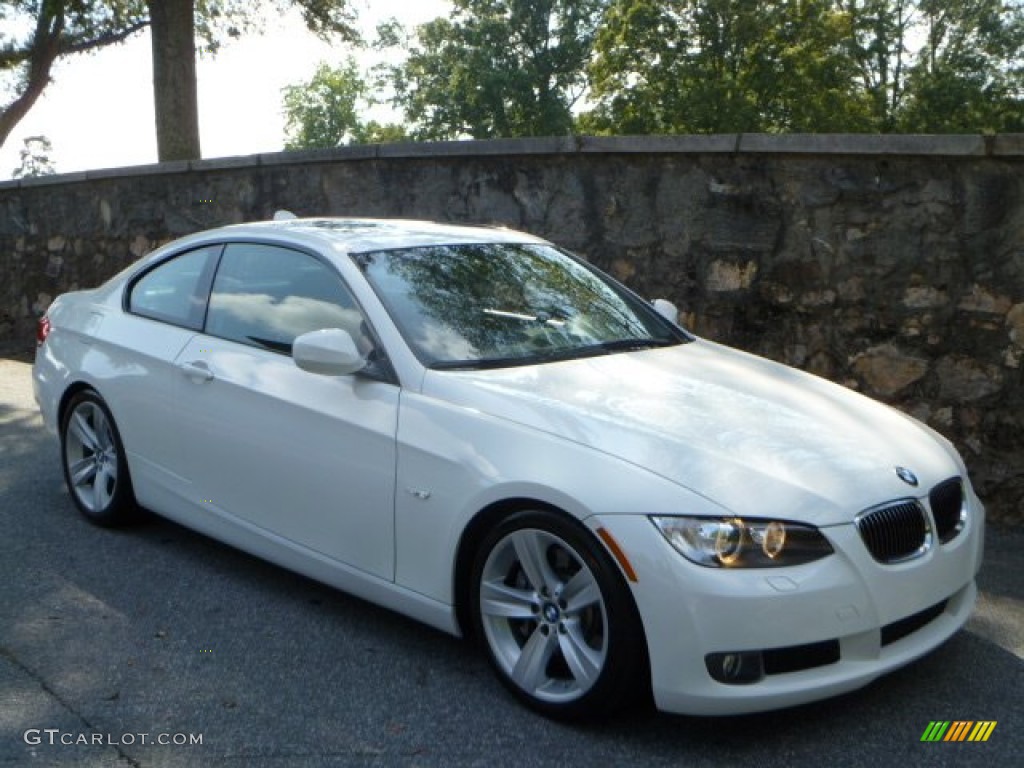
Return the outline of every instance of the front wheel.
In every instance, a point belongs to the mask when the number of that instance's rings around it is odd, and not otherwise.
[[[74,395],[68,405],[61,423],[62,465],[66,483],[73,500],[82,514],[92,522],[105,526],[124,524],[133,520],[137,513],[123,446],[112,416],[100,396],[92,390],[84,390]]]
[[[577,719],[607,712],[635,699],[649,673],[640,621],[621,573],[594,537],[578,523],[548,511],[520,512],[504,520],[484,538],[474,566],[471,599],[475,627],[501,680],[526,704],[545,715],[566,719]]]

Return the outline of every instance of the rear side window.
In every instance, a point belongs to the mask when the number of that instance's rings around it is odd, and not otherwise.
[[[329,267],[307,253],[273,245],[239,243],[227,245],[216,274],[210,298],[205,332],[210,335],[290,355],[293,339],[306,332],[329,328],[340,328],[348,331],[362,349],[365,328],[355,302],[337,274]]]
[[[216,245],[190,251],[163,262],[138,278],[131,286],[127,304],[130,312],[154,319],[197,330],[201,329],[210,274],[214,261],[222,246]]]

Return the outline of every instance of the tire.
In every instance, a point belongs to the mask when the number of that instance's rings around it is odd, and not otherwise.
[[[478,551],[472,574],[471,605],[475,634],[483,643],[500,680],[526,705],[547,716],[567,720],[588,719],[607,714],[639,699],[649,680],[646,647],[639,616],[621,572],[598,541],[581,524],[553,512],[541,510],[516,513],[501,522],[485,536]]]
[[[72,397],[63,415],[60,432],[62,464],[65,481],[72,499],[79,510],[90,522],[107,527],[127,524],[138,520],[138,510],[136,506],[124,450],[115,422],[102,398],[93,390],[83,390]]]

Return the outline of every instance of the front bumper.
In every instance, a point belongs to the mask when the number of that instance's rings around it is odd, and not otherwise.
[[[669,712],[706,715],[747,713],[796,705],[853,690],[935,649],[963,626],[972,611],[977,595],[974,579],[983,553],[984,507],[970,491],[968,525],[947,544],[937,544],[919,559],[886,566],[873,560],[852,523],[821,529],[836,552],[816,562],[788,568],[728,570],[696,566],[677,552],[645,516],[605,515],[588,520],[593,529],[604,527],[615,537],[638,576],[631,585],[645,630],[651,664],[652,689],[658,709]],[[727,684],[713,679],[707,667],[710,654],[765,653],[769,673],[749,684]]]

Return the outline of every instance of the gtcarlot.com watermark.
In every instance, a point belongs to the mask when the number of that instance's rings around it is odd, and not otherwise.
[[[124,733],[118,734],[94,732],[73,732],[50,728],[39,729],[32,728],[24,731],[23,741],[30,746],[46,745],[53,746],[123,746],[146,745],[177,746],[194,746],[203,744],[203,733]]]

